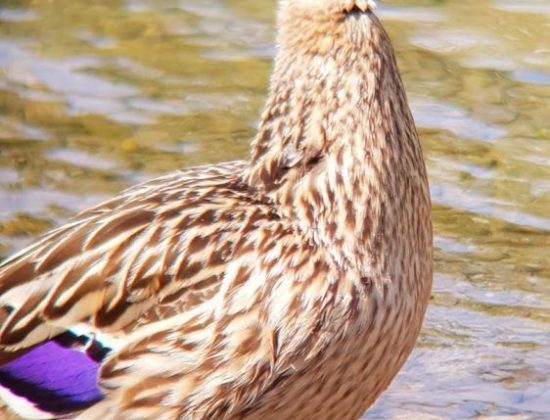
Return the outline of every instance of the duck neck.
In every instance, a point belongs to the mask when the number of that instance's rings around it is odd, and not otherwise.
[[[245,181],[271,200],[281,215],[292,220],[296,228],[313,242],[330,250],[336,262],[344,267],[369,272],[382,263],[378,260],[388,253],[383,248],[394,242],[389,238],[397,236],[403,247],[408,246],[417,225],[421,224],[418,212],[429,221],[429,197],[425,170],[419,141],[389,40],[376,18],[372,15],[369,36],[358,42],[332,42],[326,51],[291,49],[282,45],[276,60],[270,96],[261,120],[259,131],[253,143],[250,166],[245,175]],[[431,230],[420,239],[427,241]]]

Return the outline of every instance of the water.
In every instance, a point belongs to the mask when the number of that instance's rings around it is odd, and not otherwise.
[[[386,0],[379,11],[393,39],[425,151],[432,187],[436,239],[436,271],[433,298],[419,344],[402,373],[367,416],[374,419],[447,418],[550,418],[550,132],[550,9],[548,0]],[[54,1],[2,0],[0,7],[0,256],[6,256],[76,212],[111,196],[128,185],[180,167],[245,157],[265,95],[272,57],[274,0],[58,0]]]

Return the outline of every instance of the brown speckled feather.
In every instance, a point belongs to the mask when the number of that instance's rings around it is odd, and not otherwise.
[[[276,218],[270,208],[255,200],[246,186],[238,181],[235,175],[244,165],[238,162],[228,164],[195,168],[154,180],[128,190],[118,197],[80,215],[66,225],[46,235],[41,241],[6,262],[0,270],[0,301],[7,316],[0,331],[0,341],[9,348],[27,347],[78,322],[90,322],[97,328],[113,331],[134,329],[146,321],[150,322],[186,310],[211,297],[218,290],[220,277],[225,271],[224,264],[240,252],[238,231],[258,227],[261,221]],[[25,303],[17,305],[22,296]]]
[[[432,270],[432,239],[429,192],[420,145],[389,40],[366,0],[281,0],[279,18],[279,47],[270,94],[248,162],[237,162],[193,168],[140,185],[81,215],[0,266],[0,348],[4,359],[76,325],[84,325],[117,341],[116,351],[103,362],[98,380],[106,398],[76,416],[87,419],[135,419],[140,418],[357,419],[389,384],[410,354],[421,326],[431,288]]]

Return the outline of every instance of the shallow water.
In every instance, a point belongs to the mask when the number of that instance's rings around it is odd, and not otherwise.
[[[403,418],[550,418],[550,112],[550,3],[546,0],[386,0],[379,10],[396,48],[410,100],[422,138],[432,186],[436,239],[436,271],[433,298],[419,344],[402,373],[369,413],[370,419]],[[2,0],[0,7],[0,256],[6,256],[74,213],[116,193],[125,186],[183,166],[245,157],[264,98],[273,52],[273,0],[152,0],[104,1],[62,0],[50,1]]]

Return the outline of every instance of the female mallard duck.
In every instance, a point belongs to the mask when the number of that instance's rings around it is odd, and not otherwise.
[[[429,191],[421,148],[388,37],[366,0],[280,0],[278,50],[270,93],[249,162],[236,162],[192,168],[137,186],[76,218],[5,262],[0,269],[0,382],[4,400],[22,415],[40,417],[76,417],[86,419],[208,419],[217,418],[266,419],[356,419],[371,405],[396,375],[414,346],[428,302],[432,278],[432,240]]]

